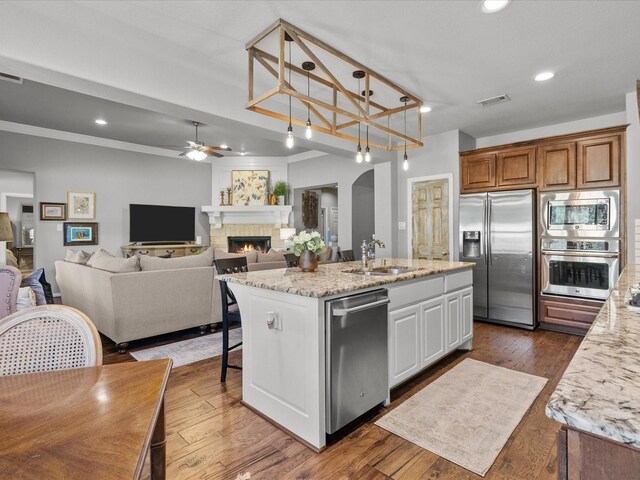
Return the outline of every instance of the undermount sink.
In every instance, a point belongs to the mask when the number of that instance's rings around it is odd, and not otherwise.
[[[364,271],[360,268],[355,268],[347,270],[343,270],[343,273],[348,273],[364,275],[369,276],[379,276],[398,275],[419,270],[420,269],[416,267],[396,266],[384,266],[380,267],[375,267],[371,269]]]

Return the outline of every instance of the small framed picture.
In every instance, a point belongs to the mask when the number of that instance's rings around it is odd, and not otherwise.
[[[40,202],[40,220],[49,221],[62,220],[66,220],[66,204],[62,203]]]
[[[68,209],[68,219],[95,219],[95,193],[67,192],[68,202],[67,201]]]
[[[64,246],[98,245],[98,223],[87,223],[65,222],[63,231],[64,235]]]

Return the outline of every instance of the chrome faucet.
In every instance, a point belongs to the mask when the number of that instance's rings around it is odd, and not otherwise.
[[[385,248],[385,245],[383,241],[375,239],[375,235],[372,235],[372,241],[368,242],[365,240],[362,241],[361,247],[362,259],[361,257],[362,266],[362,270],[365,271],[368,269],[369,260],[375,260],[375,246],[377,245],[382,248]]]

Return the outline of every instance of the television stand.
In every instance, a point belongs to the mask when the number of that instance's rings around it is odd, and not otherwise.
[[[199,253],[207,248],[207,246],[188,242],[144,242],[140,244],[133,244],[121,246],[121,249],[127,258],[137,254],[159,257],[161,256],[180,257]]]

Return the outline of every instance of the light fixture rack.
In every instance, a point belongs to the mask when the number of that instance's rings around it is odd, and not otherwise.
[[[369,141],[369,146],[386,151],[397,151],[422,147],[422,115],[419,110],[423,103],[420,98],[383,76],[315,37],[305,32],[282,19],[278,19],[246,45],[248,56],[248,100],[246,109],[290,123],[289,115],[268,109],[263,106],[265,101],[278,94],[290,96],[303,104],[305,110],[309,109],[318,121],[311,126],[313,130],[357,143],[358,138],[345,132],[346,128],[361,123],[379,131],[387,140],[386,144]],[[318,49],[323,51],[323,56],[330,55],[331,60],[341,62],[352,70],[354,67],[365,72],[364,81],[364,95],[350,90],[344,86],[349,80],[351,75],[341,82],[317,55]],[[298,92],[287,80],[285,75],[286,69],[332,91],[332,103]],[[316,66],[318,74],[311,73],[285,60],[285,36],[290,37],[293,41]],[[408,97],[409,101],[400,106],[388,107],[370,99],[370,83],[375,80],[380,86],[390,90],[393,94],[388,97],[397,99],[399,95]],[[390,127],[390,120],[393,115],[402,115],[416,112],[417,134],[412,136]],[[254,76],[256,67],[265,69],[276,81],[276,86],[265,92],[257,95],[254,91]],[[278,34],[277,52],[269,53],[258,46],[267,36]],[[291,123],[306,129],[308,120],[293,117]],[[348,108],[340,106],[345,100]]]

